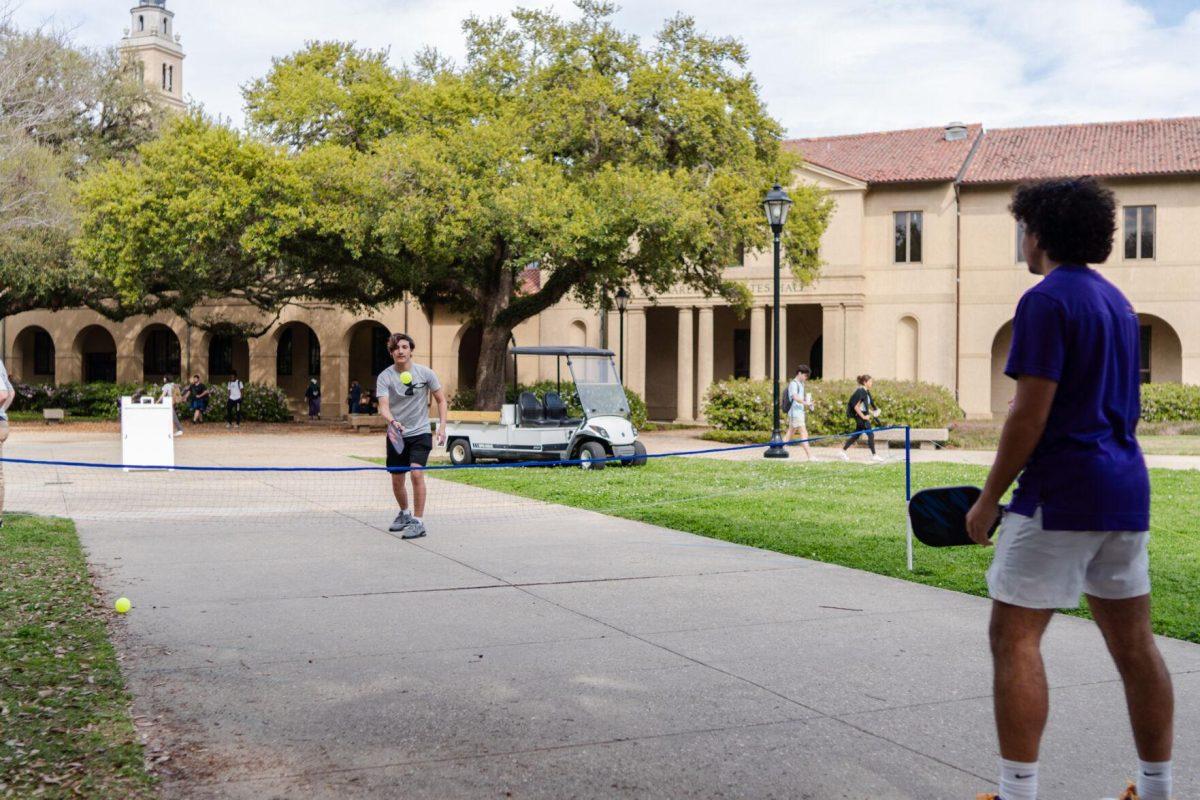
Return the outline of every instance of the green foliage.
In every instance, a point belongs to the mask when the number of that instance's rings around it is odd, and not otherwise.
[[[161,384],[100,383],[69,383],[60,385],[46,384],[17,384],[12,410],[20,412],[40,412],[47,408],[62,408],[71,416],[90,417],[115,420],[120,416],[120,397],[140,394],[157,398],[161,395]],[[292,416],[285,393],[277,387],[251,383],[245,385],[243,392],[243,417],[249,421],[272,422],[291,422]],[[213,385],[206,416],[223,416],[227,394],[225,385]],[[191,413],[184,405],[176,409],[182,418]]]
[[[525,391],[533,392],[539,399],[543,399],[546,392],[558,391],[558,383],[552,380],[544,380],[528,385],[518,385],[515,389],[510,383],[506,386],[505,403],[516,403],[518,394]],[[625,393],[631,412],[631,420],[636,428],[640,430],[645,428],[647,417],[647,410],[643,397],[626,386]],[[449,402],[449,408],[456,410],[468,410],[476,408],[476,395],[474,389],[467,387],[458,390]],[[583,414],[582,408],[578,401],[573,381],[564,381],[561,385],[563,399],[567,405],[569,417],[581,418]]]
[[[185,315],[208,299],[235,297],[268,311],[304,299],[356,306],[397,301],[406,294],[464,315],[484,328],[476,390],[482,407],[496,407],[503,395],[503,360],[511,329],[570,295],[593,307],[604,306],[618,286],[637,286],[652,296],[682,284],[744,304],[745,288],[723,280],[739,249],[770,246],[759,202],[772,181],[789,177],[798,160],[780,146],[783,129],[766,111],[740,41],[703,34],[687,16],[669,19],[653,43],[643,43],[613,26],[615,7],[610,3],[578,0],[575,20],[525,8],[504,18],[466,20],[466,59],[458,64],[424,51],[410,70],[389,67],[386,53],[319,41],[274,62],[269,74],[248,84],[245,94],[250,125],[269,145],[191,115],[143,150],[138,164],[101,171],[81,191],[85,217],[78,253],[83,264],[117,283],[126,313],[168,309]],[[784,237],[787,262],[799,282],[808,283],[818,275],[817,245],[833,207],[822,189],[797,185]],[[539,289],[527,292],[520,273],[533,264],[543,273]]]
[[[1191,422],[1200,421],[1200,386],[1171,383],[1152,383],[1141,386],[1141,420],[1148,422]]]
[[[881,412],[877,425],[908,425],[914,427],[944,427],[964,416],[950,392],[943,387],[922,382],[877,380],[873,384],[872,395]],[[773,394],[770,382],[735,379],[714,383],[705,399],[705,416],[716,429],[741,432],[771,430],[773,422]],[[806,383],[806,391],[813,395],[814,407],[807,412],[807,425],[810,436],[827,435],[853,430],[854,425],[847,415],[847,403],[857,384],[854,380],[812,381]],[[787,384],[780,384],[782,393]]]

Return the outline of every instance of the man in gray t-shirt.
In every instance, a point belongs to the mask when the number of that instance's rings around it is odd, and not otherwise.
[[[447,399],[437,376],[429,367],[413,363],[414,340],[406,334],[399,333],[389,336],[388,350],[395,363],[378,375],[376,387],[380,413],[388,424],[386,443],[387,465],[391,472],[393,491],[401,510],[389,528],[393,532],[402,532],[402,539],[423,537],[427,532],[422,520],[426,499],[426,488],[423,471],[412,467],[424,467],[434,444],[434,437],[430,431],[429,404],[431,396],[438,404],[437,445],[445,445],[446,437]],[[411,479],[413,491],[413,511],[410,513],[405,481],[406,473]]]

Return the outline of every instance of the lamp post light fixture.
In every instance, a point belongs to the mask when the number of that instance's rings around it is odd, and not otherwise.
[[[788,213],[793,202],[777,182],[762,202],[773,236],[774,256],[773,367],[773,429],[770,446],[764,454],[765,458],[788,458],[789,454],[783,445],[780,422],[780,289],[781,235]]]
[[[616,293],[615,298],[616,305],[619,313],[619,341],[618,364],[618,377],[623,387],[624,385],[624,379],[625,331],[624,317],[627,309],[629,298],[629,294],[624,287],[620,287]]]

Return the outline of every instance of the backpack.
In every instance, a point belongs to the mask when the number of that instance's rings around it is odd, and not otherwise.
[[[780,408],[782,413],[788,413],[794,402],[791,391],[791,381],[784,388],[784,390],[780,398]]]

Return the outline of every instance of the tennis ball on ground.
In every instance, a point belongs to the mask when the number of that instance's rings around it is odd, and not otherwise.
[[[412,375],[410,371],[405,371],[400,374],[400,379],[403,384],[412,384]]]
[[[121,614],[127,613],[131,608],[131,602],[128,598],[123,597],[116,599],[114,606],[116,611]]]

